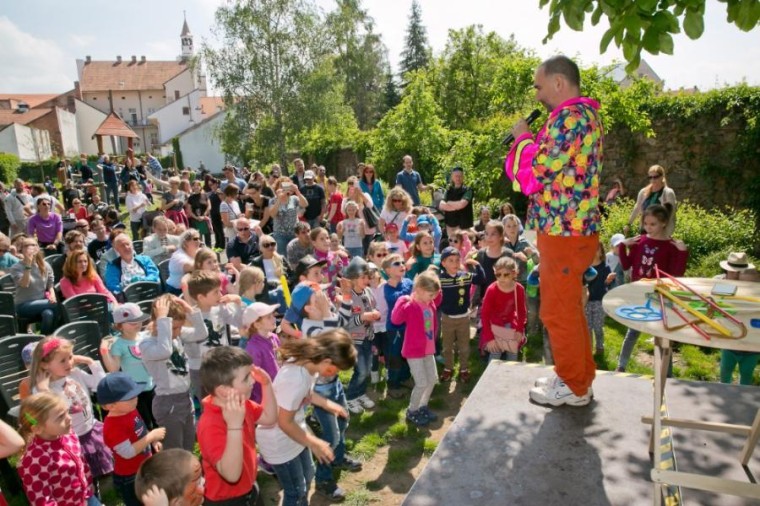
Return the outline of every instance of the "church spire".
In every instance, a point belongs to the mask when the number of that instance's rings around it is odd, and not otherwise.
[[[188,26],[186,18],[186,13],[187,12],[183,11],[184,20],[181,35],[181,50],[182,48],[181,57],[184,58],[191,58],[194,56],[193,37]]]

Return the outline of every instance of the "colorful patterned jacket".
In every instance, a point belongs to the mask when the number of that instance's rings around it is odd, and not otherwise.
[[[529,131],[516,139],[506,160],[505,171],[516,190],[530,196],[527,225],[538,232],[558,236],[580,236],[598,233],[600,216],[598,211],[599,183],[602,167],[603,128],[598,110],[600,105],[594,100],[584,97],[577,97],[564,102],[552,111],[546,123],[536,136],[535,141]]]

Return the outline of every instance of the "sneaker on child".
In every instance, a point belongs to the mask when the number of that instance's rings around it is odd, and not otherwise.
[[[358,401],[362,408],[367,409],[372,409],[375,407],[375,403],[369,398],[367,394],[364,394],[360,396],[354,401]]]
[[[330,499],[335,502],[340,502],[345,500],[346,496],[344,491],[333,481],[329,481],[325,482],[316,482],[316,491],[326,496]]]
[[[422,427],[428,425],[429,421],[420,410],[415,411],[407,410],[406,415],[406,420],[412,423],[417,426]]]
[[[554,381],[548,385],[535,387],[530,390],[530,399],[539,404],[555,406],[559,406],[565,404],[572,406],[584,406],[589,404],[592,397],[592,393],[590,389],[585,395],[577,396],[570,389],[558,376]]]
[[[435,413],[431,412],[427,406],[421,406],[418,411],[430,422],[435,421],[439,418],[438,417]]]
[[[350,472],[357,472],[361,471],[363,466],[361,462],[355,459],[345,456],[341,462],[332,464],[332,467],[338,469],[346,470]]]
[[[348,400],[347,402],[347,406],[350,413],[355,414],[359,414],[363,413],[364,409],[364,408],[357,398],[353,400]]]

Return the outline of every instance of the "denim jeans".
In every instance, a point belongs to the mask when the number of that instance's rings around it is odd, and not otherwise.
[[[321,439],[329,443],[334,453],[334,459],[333,464],[340,464],[345,459],[345,432],[348,425],[348,419],[334,415],[315,405],[314,413],[322,429]],[[340,379],[336,377],[333,382],[325,384],[316,384],[314,390],[317,394],[342,406],[347,410],[346,396]],[[333,481],[332,465],[317,462],[316,471],[316,479],[317,483]]]
[[[18,316],[26,319],[35,320],[39,318],[41,322],[40,329],[41,334],[46,335],[52,334],[57,329],[58,315],[58,310],[56,305],[52,303],[44,297],[43,299],[27,301],[16,305],[16,312]]]
[[[388,373],[388,388],[399,388],[403,382],[409,379],[411,375],[407,361],[402,357],[401,353],[403,342],[403,333],[404,329],[390,328],[386,333],[384,353],[386,366]]]
[[[365,394],[369,381],[372,364],[372,340],[365,339],[361,344],[353,343],[357,352],[357,359],[351,379],[347,388],[346,395],[349,400],[353,400]]]
[[[119,208],[119,203],[118,184],[117,180],[112,182],[105,182],[105,198],[106,202],[109,206],[113,205],[118,212]],[[112,203],[109,197],[110,193],[114,200]]]
[[[639,331],[629,328],[625,336],[621,349],[618,362],[618,368],[625,369],[640,335]]]
[[[291,240],[295,238],[295,236],[291,234],[273,233],[272,236],[275,239],[277,247],[277,253],[286,258],[287,254],[287,246]]]
[[[142,504],[138,499],[136,495],[134,486],[135,484],[136,475],[120,476],[121,475],[112,474],[112,479],[114,487],[119,494],[125,506],[139,506]]]
[[[312,459],[312,454],[308,448],[304,448],[300,454],[291,460],[285,463],[272,466],[277,477],[283,489],[283,499],[282,506],[308,506],[308,494],[314,474],[314,465]]]
[[[504,359],[510,361],[518,361],[519,353],[500,353],[487,353],[487,363],[490,363],[490,361],[503,359],[505,357]]]

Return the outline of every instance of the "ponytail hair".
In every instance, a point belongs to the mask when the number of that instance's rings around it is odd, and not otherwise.
[[[290,340],[280,346],[279,351],[283,360],[292,359],[297,362],[306,361],[314,363],[319,363],[326,359],[341,370],[351,369],[355,365],[357,354],[352,340],[346,330],[339,328],[325,331],[313,337],[296,340]]]
[[[651,216],[655,218],[660,222],[665,224],[669,223],[670,218],[673,212],[673,205],[670,203],[665,203],[664,205],[656,204],[648,206],[643,213],[642,218],[647,216]]]

